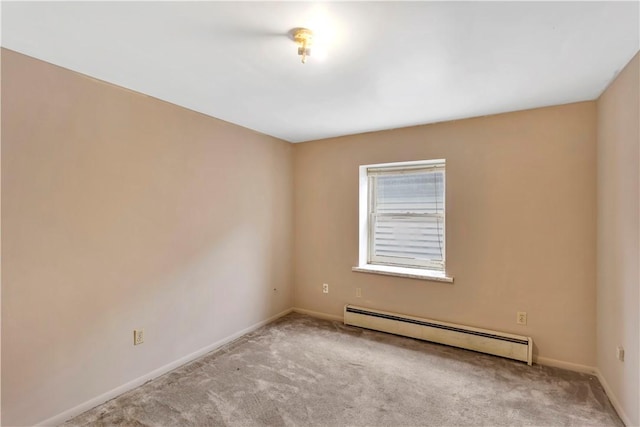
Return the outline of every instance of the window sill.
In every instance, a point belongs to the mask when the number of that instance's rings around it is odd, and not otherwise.
[[[363,266],[358,266],[352,267],[352,271],[365,273],[385,275],[409,278],[432,281],[436,281],[450,283],[454,281],[453,277],[448,277],[444,272],[429,270],[423,270],[410,268],[376,265],[367,265]]]

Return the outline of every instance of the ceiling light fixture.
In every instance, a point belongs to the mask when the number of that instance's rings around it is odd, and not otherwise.
[[[310,29],[304,28],[295,28],[290,31],[290,33],[294,41],[298,46],[298,55],[301,56],[301,61],[303,64],[306,63],[306,58],[311,55],[311,47],[313,40],[313,33]]]

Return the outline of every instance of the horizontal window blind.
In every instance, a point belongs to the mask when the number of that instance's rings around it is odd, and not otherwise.
[[[445,238],[444,163],[425,167],[374,169],[368,174],[370,194],[369,231],[369,262],[373,263],[444,270],[445,250]]]
[[[444,170],[444,167],[442,163],[433,163],[431,164],[422,165],[402,166],[393,166],[373,167],[369,167],[367,170],[369,176],[378,175],[394,175],[407,174],[418,173],[428,171],[440,170]]]

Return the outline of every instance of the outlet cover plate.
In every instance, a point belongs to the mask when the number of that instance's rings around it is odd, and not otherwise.
[[[525,312],[517,312],[517,324],[523,325],[527,325],[527,313]]]
[[[138,330],[134,330],[134,345],[139,345],[143,343],[144,341],[144,330],[142,329]]]

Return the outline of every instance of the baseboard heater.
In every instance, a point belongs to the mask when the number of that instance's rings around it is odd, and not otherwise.
[[[532,352],[533,342],[531,337],[510,334],[416,317],[382,311],[350,305],[346,305],[344,311],[344,323],[350,325],[438,343],[476,351],[526,362],[530,365],[532,364]]]

